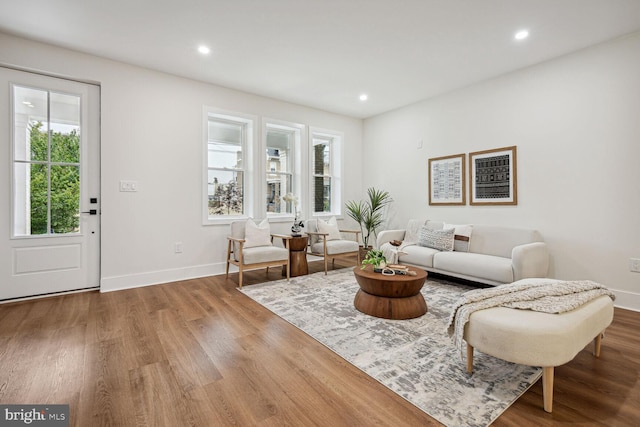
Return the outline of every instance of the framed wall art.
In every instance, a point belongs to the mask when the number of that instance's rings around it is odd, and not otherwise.
[[[471,189],[470,200],[470,205],[517,205],[517,175],[516,146],[469,153],[469,181]]]
[[[466,199],[465,172],[466,154],[459,154],[448,156],[428,159],[429,177],[429,205],[466,205]]]

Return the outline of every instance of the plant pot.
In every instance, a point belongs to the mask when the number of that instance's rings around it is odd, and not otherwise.
[[[369,251],[373,249],[373,247],[371,246],[367,246],[366,249],[363,245],[359,246],[360,257],[360,261],[364,260]]]

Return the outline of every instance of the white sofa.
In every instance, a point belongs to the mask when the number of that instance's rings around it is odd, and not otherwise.
[[[468,224],[464,226],[453,226],[439,221],[421,220],[410,220],[407,229],[387,230],[378,233],[377,246],[387,254],[395,249],[389,242],[396,240],[403,241],[398,256],[397,262],[422,268],[428,271],[491,285],[509,283],[526,278],[543,278],[547,276],[549,264],[548,250],[539,232],[535,230],[486,225]],[[419,226],[434,230],[440,230],[452,227],[456,227],[456,235],[460,229],[469,234],[468,251],[443,251],[419,245],[416,238]],[[411,235],[409,242],[404,239]]]

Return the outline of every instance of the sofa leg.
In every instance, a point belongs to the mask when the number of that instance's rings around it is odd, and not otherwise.
[[[472,374],[473,370],[473,365],[474,349],[471,345],[467,343],[467,372]]]
[[[543,367],[543,374],[542,378],[543,382],[543,394],[544,410],[549,413],[552,413],[553,395],[554,371],[554,367]]]

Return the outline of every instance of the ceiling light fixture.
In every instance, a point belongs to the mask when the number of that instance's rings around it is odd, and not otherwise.
[[[368,95],[366,94],[361,94],[359,97],[360,100],[362,101],[366,101],[368,99]]]
[[[200,45],[198,48],[198,52],[204,55],[209,54],[210,52],[210,48],[204,45]]]
[[[518,32],[514,36],[516,40],[521,40],[525,39],[529,36],[529,32],[526,30],[522,30]]]

